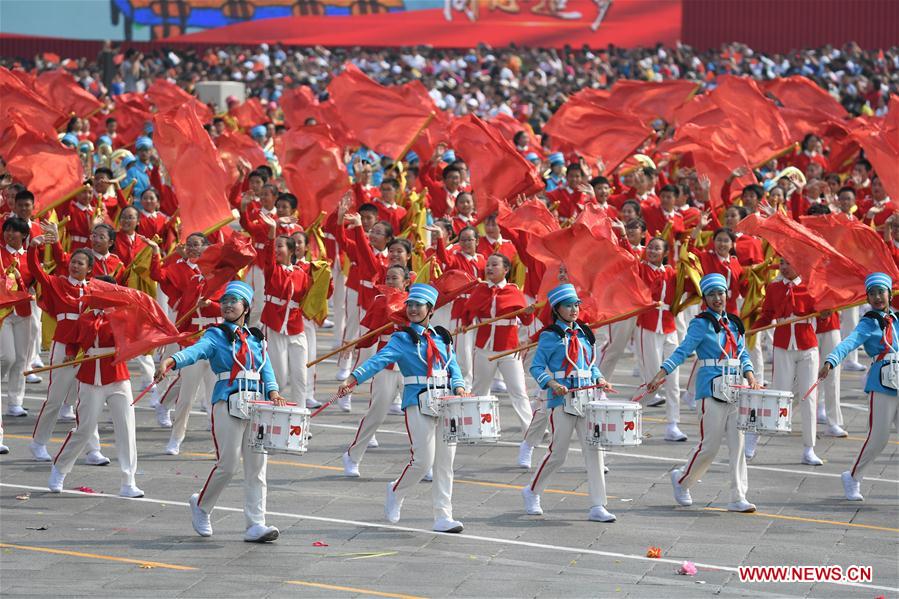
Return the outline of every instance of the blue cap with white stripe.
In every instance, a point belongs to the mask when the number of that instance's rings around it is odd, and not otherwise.
[[[881,287],[889,291],[892,289],[892,280],[889,275],[881,272],[876,272],[868,275],[865,280],[865,286],[866,292],[876,287]]]
[[[144,136],[141,136],[136,139],[135,146],[136,150],[142,150],[146,149],[148,150],[153,148],[152,140],[148,137]]]
[[[574,285],[567,283],[558,286],[549,291],[547,298],[551,306],[554,307],[558,304],[563,303],[569,303],[580,302]]]
[[[418,283],[410,286],[408,296],[405,302],[414,302],[436,306],[438,295],[438,290],[432,286],[427,284]]]
[[[228,283],[222,296],[229,295],[236,297],[245,301],[250,306],[252,303],[254,291],[252,287],[243,281],[236,280]]]
[[[713,291],[719,289],[726,292],[727,290],[727,282],[724,276],[719,273],[712,273],[702,277],[700,281],[700,289],[702,296],[704,296]]]
[[[551,166],[560,165],[564,165],[565,161],[564,154],[560,152],[555,152],[548,155],[548,160]]]

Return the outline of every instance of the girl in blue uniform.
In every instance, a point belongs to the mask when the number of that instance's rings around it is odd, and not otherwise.
[[[543,514],[540,498],[552,474],[565,462],[573,431],[579,437],[587,471],[590,500],[592,504],[588,517],[591,521],[614,522],[617,518],[606,510],[607,500],[605,486],[603,456],[598,446],[587,444],[584,405],[578,406],[568,398],[571,389],[599,384],[604,390],[608,385],[595,363],[594,338],[591,330],[577,321],[580,302],[573,284],[563,284],[548,292],[548,301],[553,310],[554,324],[541,332],[530,372],[541,388],[547,392],[547,407],[552,437],[547,453],[529,485],[522,489],[526,513],[533,515]]]

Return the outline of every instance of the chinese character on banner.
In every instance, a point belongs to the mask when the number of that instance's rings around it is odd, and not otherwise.
[[[452,21],[452,15],[453,11],[460,12],[466,15],[470,21],[477,21],[478,17],[478,0],[444,0],[444,16],[447,21]]]

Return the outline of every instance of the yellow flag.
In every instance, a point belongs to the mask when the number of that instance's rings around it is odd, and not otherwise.
[[[524,264],[516,254],[516,255],[512,261],[511,276],[511,280],[519,289],[523,289],[526,278],[527,270],[526,266]]]
[[[132,263],[127,269],[126,286],[146,293],[152,297],[156,297],[157,283],[150,277],[150,269],[153,256],[153,249],[149,246],[145,246],[136,254]]]
[[[700,283],[703,273],[700,258],[690,251],[689,244],[683,243],[680,248],[678,261],[674,301],[671,308],[672,313],[676,315],[689,306],[697,303],[701,300]]]
[[[413,191],[408,196],[409,202],[407,215],[405,216],[406,227],[399,236],[408,239],[413,242],[420,241],[424,242],[426,239],[427,211],[424,205],[424,197]]]
[[[743,303],[740,310],[740,316],[747,330],[752,328],[759,315],[765,297],[767,284],[776,276],[776,269],[771,268],[774,258],[769,256],[763,262],[744,269],[744,275],[747,285]],[[747,339],[750,349],[754,349],[757,335],[753,334]]]
[[[324,321],[328,313],[328,308],[327,303],[331,277],[331,268],[328,260],[317,260],[310,263],[311,267],[312,284],[304,299],[302,306],[302,310],[306,318],[320,324]]]

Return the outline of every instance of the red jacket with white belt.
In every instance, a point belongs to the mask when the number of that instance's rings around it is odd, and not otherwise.
[[[372,302],[367,309],[365,314],[360,323],[367,331],[373,331],[391,322],[387,295],[383,294],[376,295]],[[394,327],[390,327],[376,336],[371,337],[357,344],[358,349],[374,346],[376,342],[378,352],[385,347],[389,341],[393,333],[400,330],[403,325],[396,323]],[[386,369],[395,370],[395,363],[392,363],[385,367]],[[409,295],[405,292],[399,292],[403,300]]]
[[[265,270],[265,302],[260,320],[267,328],[284,335],[295,335],[304,332],[303,314],[301,306],[311,284],[311,280],[301,265],[285,265],[277,264],[274,255],[274,244],[270,242],[268,252],[269,256]]]
[[[57,323],[53,336],[53,341],[57,343],[70,344],[76,342],[78,337],[78,321],[83,308],[81,298],[89,288],[89,281],[77,281],[66,275],[48,275],[43,269],[39,262],[38,252],[41,248],[31,247],[27,253],[29,266],[36,282],[41,285],[42,291],[40,302],[41,308],[56,319]]]
[[[82,314],[77,322],[77,326],[79,331],[77,343],[87,356],[110,353],[115,350],[113,335],[107,317],[102,311],[88,310]],[[120,381],[128,380],[130,376],[126,363],[112,364],[116,356],[111,356],[95,360],[89,360],[81,363],[76,374],[77,380],[83,383],[100,386]]]
[[[471,325],[475,320],[484,321],[526,307],[527,302],[521,290],[513,284],[503,281],[497,284],[486,282],[481,283],[474,288],[468,300],[464,302],[464,311],[461,319],[464,325]],[[533,321],[535,314],[520,314],[519,316],[501,320],[489,325],[478,327],[475,342],[476,347],[490,351],[501,352],[515,348],[518,344],[518,325],[519,321],[526,325]]]
[[[12,248],[3,242],[0,246],[0,274],[5,273],[6,270],[15,263],[18,274],[16,281],[19,290],[26,290],[32,287],[34,281],[33,277],[30,273],[30,266],[26,257],[26,249],[23,247],[18,250]],[[31,302],[22,302],[15,305],[15,311],[16,315],[25,317],[31,316]]]
[[[481,254],[477,253],[472,257],[460,251],[448,251],[443,244],[438,242],[437,246],[436,257],[437,261],[443,266],[444,270],[460,270],[468,272],[473,275],[476,279],[483,279],[486,265],[486,258]],[[451,315],[452,319],[461,319],[465,308],[464,304],[471,295],[467,293],[459,296],[452,302]]]
[[[766,286],[766,294],[759,317],[754,324],[755,328],[766,326],[776,319],[782,320],[815,312],[815,308],[811,297],[805,284],[798,277],[791,281],[779,278]],[[804,321],[775,327],[773,342],[774,347],[790,350],[807,350],[818,346],[814,325],[815,318]]]
[[[640,276],[650,289],[653,300],[662,302],[661,307],[642,312],[637,318],[637,325],[642,328],[657,333],[669,334],[676,331],[675,319],[670,309],[672,302],[673,304],[676,285],[676,270],[670,266],[664,265],[656,267],[644,261],[640,265]]]
[[[182,258],[178,258],[163,264],[157,271],[151,271],[151,275],[157,280],[169,299],[169,305],[176,312],[175,322],[180,332],[196,332],[205,327],[222,322],[219,303],[215,300],[209,305],[196,310],[180,324],[177,323],[195,308],[200,298],[211,299],[209,295],[214,295],[218,290],[207,291],[205,278],[197,265]]]

